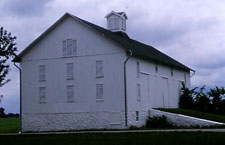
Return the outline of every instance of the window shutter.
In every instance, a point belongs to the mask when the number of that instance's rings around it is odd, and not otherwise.
[[[114,17],[114,29],[119,29],[119,18],[118,17]]]
[[[68,103],[69,102],[73,102],[74,100],[74,86],[72,85],[68,85],[67,88]]]
[[[66,52],[67,48],[66,45],[66,41],[63,41],[63,56],[66,56]]]
[[[124,19],[122,19],[122,29],[125,30],[126,30],[126,20]]]
[[[109,29],[112,29],[113,27],[113,19],[115,18],[110,17],[112,18],[108,18],[108,23],[107,24]]]
[[[67,63],[67,79],[73,79],[73,63]]]
[[[96,61],[96,77],[103,77],[103,61]]]
[[[99,100],[103,100],[103,84],[97,84],[96,87],[96,91],[97,93],[96,96],[97,94],[96,99]]]
[[[76,40],[73,40],[73,55],[75,56],[77,53],[77,47]]]
[[[40,65],[39,68],[39,81],[45,81],[45,65]]]
[[[75,56],[77,52],[77,47],[76,40],[72,39],[66,39],[68,40],[64,40],[63,43],[63,56],[66,57],[71,56]]]
[[[46,87],[39,87],[39,103],[45,103],[45,92],[46,94],[45,90],[46,91],[45,88]]]
[[[72,46],[73,41],[71,39],[67,39],[67,56],[72,56],[73,54],[73,44]]]

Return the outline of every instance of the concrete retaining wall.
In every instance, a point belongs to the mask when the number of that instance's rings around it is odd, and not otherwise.
[[[170,121],[178,126],[206,126],[219,125],[223,125],[223,123],[201,119],[197,118],[184,115],[171,113],[157,110],[153,109],[151,109],[149,110],[149,114],[152,118],[152,116],[160,116],[165,115]]]

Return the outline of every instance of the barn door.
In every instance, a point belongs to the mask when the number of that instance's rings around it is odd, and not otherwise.
[[[163,104],[163,108],[168,108],[169,106],[169,89],[168,84],[169,86],[168,82],[168,78],[164,78],[163,76],[162,81],[162,96]]]

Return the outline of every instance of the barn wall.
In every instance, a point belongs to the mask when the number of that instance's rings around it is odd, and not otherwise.
[[[173,69],[173,75],[171,75],[171,68],[163,65],[158,64],[158,72],[156,72],[156,64],[152,62],[146,61],[131,57],[127,63],[127,89],[128,117],[128,125],[142,125],[146,122],[146,117],[150,108],[177,108],[179,99],[180,93],[181,82],[186,80],[186,85],[189,87],[190,85],[190,81],[189,72],[185,72],[177,69]],[[139,102],[137,99],[137,84],[140,84],[140,89],[141,99]],[[137,61],[140,65],[140,77],[137,77]],[[139,114],[139,121],[136,121],[136,110]],[[186,79],[185,78],[186,75]]]
[[[22,100],[23,131],[38,130],[46,131],[47,130],[51,130],[55,127],[60,130],[68,129],[63,126],[57,127],[58,125],[53,118],[60,120],[67,120],[71,123],[70,129],[99,128],[100,124],[104,124],[103,127],[111,128],[115,128],[115,121],[116,119],[116,128],[124,128],[123,118],[124,119],[124,105],[123,61],[125,60],[125,52],[114,43],[97,33],[95,31],[80,24],[80,22],[75,21],[70,18],[66,18],[62,23],[58,25],[55,29],[48,34],[27,53],[22,59],[21,67],[22,69]],[[76,39],[77,43],[77,55],[73,57],[62,57],[62,41],[69,38]],[[67,80],[66,75],[66,63],[72,63],[74,64],[74,80]],[[74,85],[75,102],[68,102],[66,89],[67,85]],[[96,84],[103,83],[103,91],[104,101],[96,101]],[[104,77],[100,78],[96,78],[96,61],[102,60]],[[39,87],[46,87],[46,103],[39,103]],[[39,81],[39,65],[45,65],[46,75],[46,81],[42,82]],[[109,116],[113,117],[114,119],[108,119]],[[86,119],[91,121],[82,121]]]

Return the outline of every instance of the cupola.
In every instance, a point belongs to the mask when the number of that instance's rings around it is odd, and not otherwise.
[[[113,11],[111,12],[105,16],[107,19],[107,29],[114,32],[126,32],[126,21],[128,18],[125,12],[115,12]]]

